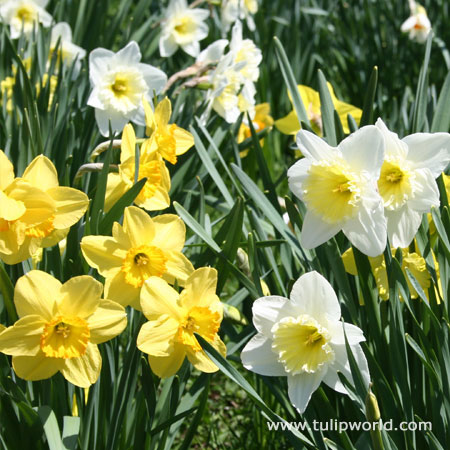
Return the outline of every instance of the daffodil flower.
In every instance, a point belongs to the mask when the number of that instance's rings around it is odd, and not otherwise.
[[[55,167],[49,159],[42,155],[35,158],[26,169],[21,178],[14,179],[13,167],[3,152],[0,152],[0,163],[2,178],[0,182],[1,197],[0,206],[0,259],[9,264],[15,264],[32,256],[38,249],[52,246],[65,238],[71,226],[75,224],[84,215],[89,203],[89,198],[82,192],[72,188],[59,186],[57,173]]]
[[[86,388],[96,382],[100,373],[101,365],[101,356],[97,345],[115,337],[123,331],[127,323],[125,309],[118,304],[107,299],[101,299],[103,285],[89,276],[77,276],[62,284],[46,272],[32,270],[18,280],[14,291],[14,301],[19,318],[16,323],[0,333],[0,352],[13,356],[12,363],[15,373],[21,378],[32,381],[46,379],[59,372],[70,382],[77,386]]]
[[[101,48],[97,48],[90,53],[89,60],[91,85],[93,89],[88,100],[88,105],[95,108],[96,121],[103,136],[109,136],[109,121],[113,132],[121,132],[127,122],[131,121],[139,125],[145,125],[145,115],[142,101],[144,97],[150,102],[152,96],[161,92],[167,81],[167,76],[160,70],[150,65],[141,63],[141,54],[138,44],[133,41],[117,53]]]
[[[90,266],[96,268],[100,274],[106,278],[105,287],[105,296],[125,306],[129,305],[140,310],[139,297],[141,289],[147,279],[153,276],[161,277],[172,284],[177,280],[179,285],[184,285],[194,269],[190,261],[181,253],[185,240],[185,224],[178,216],[170,214],[160,215],[152,219],[147,213],[136,207],[132,206],[125,209],[123,226],[115,221],[112,232],[113,237],[103,236],[85,236],[80,243],[83,255]]]
[[[308,86],[298,85],[298,89],[313,131],[321,137],[323,132],[320,97],[319,93]],[[327,83],[328,87],[334,107],[339,116],[341,123],[343,127],[344,133],[349,134],[350,130],[348,124],[347,116],[351,115],[359,125],[362,114],[362,110],[352,105],[337,99],[335,95],[334,90],[331,84]],[[275,125],[282,134],[295,135],[301,128],[296,112],[293,110],[285,117],[275,121]],[[290,92],[287,93],[292,104],[292,98]]]
[[[369,373],[366,359],[359,343],[365,340],[362,330],[353,325],[341,322],[341,310],[336,294],[326,279],[316,272],[311,272],[303,275],[294,283],[289,299],[278,296],[263,297],[256,300],[252,308],[254,325],[257,333],[244,348],[241,354],[241,359],[244,367],[258,374],[268,376],[287,376],[289,399],[301,414],[305,411],[312,394],[319,386],[322,381],[338,392],[346,394],[347,390],[339,379],[337,372],[341,372],[349,381],[353,382],[345,344],[344,332],[367,388],[369,384]]]
[[[420,43],[424,43],[427,39],[428,36],[431,31],[431,23],[427,15],[425,8],[419,4],[414,1],[410,1],[411,16],[401,25],[401,31],[404,33],[409,33],[409,39],[414,40]]]
[[[0,6],[0,17],[4,23],[10,25],[10,34],[12,39],[17,39],[21,34],[23,29],[24,35],[29,35],[37,24],[40,23],[45,27],[50,27],[53,19],[51,15],[44,9],[49,1],[47,0],[9,0]]]
[[[297,145],[305,157],[297,162],[288,170],[289,186],[292,192],[306,204],[307,210],[301,234],[301,242],[304,247],[310,249],[322,244],[342,230],[352,244],[368,256],[376,256],[382,253],[386,245],[387,234],[382,199],[378,193],[376,184],[384,157],[384,141],[381,132],[374,126],[367,126],[360,129],[345,139],[336,147],[331,147],[323,140],[312,133],[301,129],[297,136]]]
[[[381,132],[385,141],[386,151],[378,182],[378,190],[383,200],[387,220],[388,236],[393,247],[405,248],[411,243],[420,225],[423,213],[430,212],[431,208],[439,206],[439,191],[435,180],[448,165],[450,161],[450,133],[418,133],[407,136],[400,141],[398,135],[388,130],[382,119],[377,119],[376,126]]]
[[[200,46],[199,42],[208,36],[208,25],[204,22],[210,15],[209,11],[205,9],[195,8],[190,8],[185,0],[171,0],[165,12],[164,18],[161,25],[162,29],[159,44],[160,53],[162,57],[168,57],[174,54],[179,46],[189,55],[195,57],[200,53]]]
[[[222,0],[221,17],[222,23],[226,32],[232,24],[234,24],[238,20],[245,20],[249,29],[254,32],[255,28],[255,23],[253,19],[253,15],[258,11],[258,4],[257,0]]]
[[[218,333],[223,316],[223,306],[216,294],[217,276],[217,270],[210,268],[200,268],[193,272],[186,281],[185,288],[179,293],[167,284],[162,278],[150,277],[141,290],[141,305],[143,313],[149,321],[142,326],[137,339],[137,345],[140,350],[148,355],[149,364],[152,370],[158,377],[165,378],[172,376],[178,371],[186,357],[200,371],[209,373],[218,371],[217,366],[212,362],[202,349],[194,333],[198,334],[207,341],[219,352],[225,357],[226,347],[219,337]]]
[[[412,299],[418,298],[418,293],[409,280],[406,272],[406,268],[412,273],[426,294],[431,284],[431,276],[427,268],[425,259],[416,252],[411,252],[407,249],[402,249],[402,270],[405,276]],[[385,260],[383,254],[376,257],[369,257],[369,261],[376,281],[380,298],[384,300],[389,300],[389,295],[388,274],[386,268]],[[353,275],[358,275],[352,247],[342,255],[345,268],[347,272]],[[392,252],[395,253],[395,248],[392,248]]]
[[[170,176],[168,171],[161,156],[158,152],[141,152],[139,160],[139,168],[138,179],[147,178],[146,182],[142,189],[134,201],[136,205],[150,211],[161,210],[170,206],[170,199],[168,193],[170,189]],[[108,176],[105,203],[105,211],[109,211],[119,198],[132,187],[135,181],[135,156],[136,138],[134,130],[131,124],[127,124],[123,131],[121,147],[121,152],[119,168],[119,173],[109,173]]]
[[[194,139],[192,134],[175,124],[168,124],[172,113],[170,101],[166,96],[156,107],[154,112],[149,104],[144,99],[144,103],[146,122],[146,128],[149,139],[144,142],[142,146],[142,152],[149,154],[156,152],[172,164],[176,164],[177,160],[177,156],[184,154],[194,145]]]
[[[69,24],[65,22],[60,22],[52,28],[50,47],[50,56],[56,51],[56,46],[59,40],[58,55],[58,60],[60,56],[64,64],[70,66],[76,60],[73,73],[73,78],[77,77],[81,68],[81,60],[85,58],[86,54],[86,51],[72,42],[72,32]]]

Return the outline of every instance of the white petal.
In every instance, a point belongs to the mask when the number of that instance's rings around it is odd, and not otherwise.
[[[173,55],[176,51],[178,49],[178,45],[172,35],[168,35],[164,36],[160,37],[159,45],[160,55],[163,57],[169,57]]]
[[[386,210],[386,214],[389,240],[392,246],[396,248],[403,248],[408,247],[420,227],[422,215],[419,213],[409,208],[407,204],[397,210],[391,211]]]
[[[344,158],[352,167],[358,171],[365,171],[370,174],[373,178],[378,179],[380,171],[384,158],[385,145],[383,136],[378,128],[372,125],[365,126],[353,133],[341,142],[338,147]]]
[[[322,370],[312,374],[304,373],[293,376],[288,376],[288,395],[291,402],[297,410],[301,413],[305,411],[312,394],[319,386],[326,372],[326,367]]]
[[[114,54],[112,51],[102,48],[97,48],[92,51],[89,56],[89,74],[91,82],[94,86],[102,82],[105,72],[107,72],[109,63]]]
[[[316,161],[328,160],[332,160],[336,158],[336,150],[332,147],[328,145],[325,141],[314,134],[306,130],[300,130],[297,135],[296,142],[299,148],[303,155]]]
[[[200,53],[196,60],[197,63],[205,64],[205,65],[218,62],[223,55],[225,47],[228,45],[228,40],[224,39],[220,39],[211,44],[204,50]]]
[[[308,175],[308,171],[311,165],[311,160],[308,158],[303,158],[290,167],[287,172],[290,190],[295,194],[298,198],[303,199],[303,184]]]
[[[304,220],[301,235],[301,243],[304,248],[308,249],[312,249],[322,244],[327,241],[341,230],[342,224],[338,223],[332,224],[327,223],[315,215],[311,211],[307,211]]]
[[[390,157],[397,158],[403,160],[407,158],[408,152],[408,146],[404,142],[399,139],[397,134],[390,131],[384,123],[380,117],[376,123],[376,127],[380,130],[384,138],[386,146],[385,151],[385,157]]]
[[[200,45],[198,41],[194,41],[196,42],[191,42],[183,45],[181,46],[183,50],[184,51],[188,54],[193,57],[197,57],[199,55],[200,51]]]
[[[401,26],[401,30],[402,32],[406,32],[412,29],[413,29],[417,22],[417,20],[415,16],[411,16],[407,19],[405,20]]]
[[[103,136],[108,137],[109,135],[109,122],[111,122],[112,133],[113,132],[121,133],[128,120],[128,119],[121,114],[113,111],[104,111],[99,109],[95,109],[95,115],[96,119],[100,132]]]
[[[72,40],[72,32],[70,26],[67,22],[60,22],[55,25],[52,29],[51,38],[52,43],[56,43],[56,42],[60,36],[61,38],[61,42],[65,42],[66,41],[71,42]]]
[[[418,212],[430,212],[432,206],[439,207],[440,203],[439,196],[439,191],[435,180],[429,169],[420,169],[415,171],[414,190],[414,196],[407,203],[410,208],[415,210]]]
[[[406,137],[402,140],[408,145],[409,150],[408,155],[408,159],[413,162],[415,168],[428,168],[436,179],[446,168],[450,161],[450,133],[436,133],[432,134],[426,133],[417,133]]]
[[[278,362],[276,354],[273,352],[271,347],[272,341],[259,333],[249,341],[242,351],[241,358],[242,363],[245,368],[261,375],[270,376],[285,376],[286,373],[282,364]]]
[[[387,238],[387,226],[382,203],[380,202],[377,208],[371,210],[361,207],[356,218],[351,219],[346,222],[343,228],[343,232],[353,245],[366,255],[374,257],[382,254],[386,246]]]
[[[346,349],[345,345],[334,345],[333,349],[335,353],[335,360],[328,368],[328,370],[322,380],[330,387],[338,392],[347,394],[347,391],[339,379],[337,372],[341,372],[353,386],[354,384]],[[370,376],[367,361],[360,345],[353,345],[351,349],[366,386],[369,387]]]
[[[262,333],[268,336],[271,335],[271,329],[278,318],[282,310],[286,308],[289,303],[289,299],[279,296],[268,296],[266,297],[262,297],[254,301],[252,307],[253,323],[258,332]]]
[[[315,271],[303,274],[294,284],[290,296],[291,301],[298,314],[307,314],[311,316],[321,323],[321,318],[325,317],[329,321],[339,321],[341,314],[341,310],[338,299],[330,283],[321,275]]]
[[[99,89],[95,86],[89,97],[87,104],[92,107],[104,110],[104,105],[99,96]]]
[[[364,336],[363,331],[358,327],[354,325],[337,321],[329,324],[328,330],[332,336],[330,343],[340,345],[345,344],[344,327],[345,329],[345,335],[347,336],[347,340],[350,345],[355,345],[366,340]]]
[[[164,72],[159,69],[148,64],[140,63],[138,67],[141,72],[148,87],[150,96],[153,97],[153,90],[157,94],[161,93],[167,82],[167,76]]]
[[[120,50],[114,55],[114,59],[115,63],[126,66],[133,66],[137,65],[140,61],[142,57],[139,46],[135,41],[130,41],[124,48]]]

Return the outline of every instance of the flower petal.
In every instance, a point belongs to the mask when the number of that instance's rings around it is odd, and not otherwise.
[[[178,321],[166,315],[163,315],[154,320],[147,321],[141,328],[137,340],[137,347],[143,352],[149,355],[160,357],[170,356],[174,348],[174,342],[178,331],[179,325]]]
[[[376,122],[376,126],[381,132],[385,141],[385,158],[390,157],[402,161],[406,159],[408,154],[408,146],[402,141],[401,141],[396,133],[390,131],[384,123],[380,117]]]
[[[161,378],[167,378],[172,376],[176,374],[180,368],[184,360],[186,355],[185,350],[183,345],[176,343],[172,352],[169,356],[164,357],[160,357],[148,356],[148,360],[151,368],[154,374]]]
[[[122,306],[116,302],[101,298],[99,306],[92,315],[88,318],[88,324],[90,331],[90,342],[97,344],[105,342],[119,335],[127,326],[127,315],[123,306]]]
[[[277,356],[271,349],[272,341],[260,333],[259,333],[249,341],[241,352],[241,360],[244,367],[249,370],[258,374],[269,376],[286,376],[285,370],[282,364],[278,361]]]
[[[162,71],[152,66],[152,65],[140,63],[138,66],[139,70],[142,74],[145,81],[148,87],[150,96],[153,96],[153,92],[160,94],[164,88],[167,82],[167,75]]]
[[[413,240],[421,224],[422,214],[412,210],[406,204],[403,207],[397,210],[393,211],[386,210],[387,226],[388,234],[391,245],[396,248],[400,247],[403,248],[408,247]]]
[[[319,386],[323,378],[325,369],[314,373],[304,373],[293,376],[288,376],[287,380],[288,382],[288,395],[291,402],[296,409],[302,414],[306,409],[312,394]]]
[[[12,326],[0,333],[0,352],[10,355],[21,356],[32,356],[37,354],[40,350],[40,338],[44,328],[45,322],[41,316],[37,315],[28,315],[21,318]]]
[[[219,299],[216,295],[217,281],[217,272],[215,269],[207,267],[203,267],[194,271],[189,277],[186,282],[185,288],[180,295],[179,304],[188,310],[195,306],[202,307],[209,307],[212,303],[216,303]]]
[[[330,224],[324,221],[320,218],[310,211],[307,211],[304,220],[301,233],[301,243],[304,248],[308,249],[312,249],[324,243],[339,232],[342,227],[341,223]]]
[[[160,248],[164,251],[172,251],[181,252],[185,243],[186,229],[185,225],[181,218],[172,214],[164,214],[156,217],[153,220],[154,230],[154,236],[151,244]]]
[[[14,174],[14,169],[13,165],[5,154],[1,149],[0,151],[0,191],[5,190],[13,181],[15,177]]]
[[[56,312],[56,302],[59,297],[62,284],[56,279],[45,272],[37,270],[32,270],[20,278],[16,284],[14,294],[14,301],[18,315],[21,317],[28,315],[38,315],[42,317],[47,321],[51,321]]]
[[[311,160],[307,158],[303,158],[297,162],[289,168],[287,173],[289,182],[289,188],[298,198],[303,199],[304,193],[304,189],[303,187],[305,179],[308,177],[308,171],[311,165]]]
[[[113,238],[104,236],[84,236],[81,241],[81,249],[84,257],[90,266],[96,268],[101,275],[105,277],[110,277],[115,275],[120,269],[126,256],[126,251]]]
[[[102,364],[102,360],[97,345],[89,343],[83,356],[76,358],[64,359],[65,363],[61,370],[61,372],[66,379],[68,381],[76,386],[87,388],[96,382],[100,374]]]
[[[336,149],[328,145],[325,141],[314,134],[306,130],[300,130],[297,135],[296,140],[298,146],[303,155],[315,161],[331,160],[332,162],[336,157],[337,153]]]
[[[415,185],[414,194],[412,198],[407,201],[407,205],[412,209],[422,213],[430,212],[431,207],[439,207],[440,203],[439,196],[439,191],[436,182],[429,169],[419,169],[414,172],[415,178],[414,183]]]
[[[48,158],[43,155],[39,155],[29,164],[22,176],[22,178],[28,181],[32,185],[45,191],[48,189],[59,186],[57,172],[54,165]]]
[[[105,212],[108,212],[112,207],[122,196],[131,187],[123,179],[119,173],[108,173],[107,183],[104,208]]]
[[[182,311],[178,303],[179,294],[162,279],[158,277],[150,277],[144,284],[141,290],[141,307],[143,312],[147,319],[154,320],[163,315],[167,315],[179,321],[182,319]]]
[[[86,319],[93,314],[100,304],[100,300],[103,290],[103,285],[99,282],[90,276],[85,275],[71,278],[67,282],[63,284],[60,290],[61,297],[58,302],[58,311],[64,316]]]
[[[350,345],[355,345],[366,340],[364,336],[363,331],[358,327],[354,325],[348,323],[344,323],[339,321],[334,322],[329,324],[328,329],[332,337],[330,343],[340,345],[345,344],[344,328],[345,330],[345,334]]]
[[[50,378],[64,367],[64,359],[47,357],[41,350],[36,356],[13,356],[12,361],[13,368],[15,372],[19,377],[29,381],[36,381]]]
[[[282,133],[288,135],[295,135],[301,128],[296,112],[293,110],[286,116],[282,118],[275,121],[275,125],[278,130]]]
[[[186,130],[175,125],[173,132],[173,136],[176,141],[176,156],[181,155],[188,151],[194,144],[194,139],[192,134]]]
[[[322,318],[328,321],[339,321],[341,314],[341,310],[339,302],[335,292],[330,284],[322,275],[314,271],[303,274],[294,284],[290,294],[291,302],[298,314],[307,314],[316,319],[320,323]]]
[[[104,296],[108,299],[118,303],[124,307],[130,305],[135,309],[140,310],[140,304],[139,300],[141,288],[136,288],[129,284],[125,280],[125,274],[123,271],[119,271],[112,277],[108,277],[105,282],[105,287]]]
[[[126,208],[125,208],[123,225],[123,229],[128,236],[133,247],[140,247],[138,246],[151,243],[157,246],[159,246],[152,242],[155,236],[155,228],[154,223],[147,213],[139,208],[131,206]]]
[[[55,202],[56,206],[55,218],[54,219],[53,224],[56,229],[63,229],[68,228],[75,224],[84,214],[89,204],[89,199],[86,194],[79,190],[68,187],[55,187],[47,190],[47,194],[49,194]]]
[[[288,299],[280,296],[265,296],[267,297],[262,297],[255,300],[252,306],[253,323],[257,331],[267,336],[271,336],[271,329],[278,319],[278,318],[286,309],[290,303]]]

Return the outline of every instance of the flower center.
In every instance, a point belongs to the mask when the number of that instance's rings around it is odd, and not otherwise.
[[[305,182],[304,189],[304,200],[308,207],[325,221],[329,223],[337,223],[349,219],[355,215],[360,198],[360,191],[356,176],[350,172],[341,164],[313,163],[308,171],[309,175]]]
[[[128,89],[128,82],[127,77],[121,74],[117,74],[113,84],[112,83],[111,88],[116,96],[118,96],[125,95]]]
[[[385,207],[392,210],[400,207],[409,199],[412,193],[411,176],[412,174],[405,168],[401,167],[400,162],[395,160],[385,160],[381,168],[380,177],[378,181],[378,186],[379,192],[384,202]]]
[[[196,26],[195,22],[190,18],[192,17],[185,16],[178,19],[177,20],[174,29],[179,35],[182,35],[179,37],[187,37],[187,35],[191,34],[196,31]]]
[[[26,23],[33,22],[36,16],[35,11],[32,7],[27,5],[24,5],[17,9],[17,10],[16,14],[18,19],[22,22]]]
[[[40,339],[40,346],[45,355],[49,357],[60,358],[72,358],[84,355],[90,338],[90,331],[87,322],[79,317],[71,318],[60,316],[49,322],[44,326],[44,330]]]
[[[213,312],[207,307],[200,307],[196,306],[191,309],[181,322],[178,331],[177,338],[178,342],[191,348],[195,352],[203,350],[194,335],[195,332],[200,335],[209,342],[212,342],[220,327],[220,315],[217,311]]]
[[[53,214],[52,216],[40,224],[33,227],[27,228],[25,232],[26,236],[40,238],[47,237],[53,230],[54,232],[54,220],[55,216]]]
[[[167,259],[162,250],[156,247],[144,245],[139,247],[130,249],[125,258],[121,269],[125,274],[125,282],[136,288],[140,288],[147,279],[152,276],[156,276],[161,277],[166,271],[166,265]]]
[[[272,327],[273,340],[272,349],[278,356],[278,360],[284,367],[287,373],[294,375],[301,373],[313,373],[318,370],[325,364],[333,361],[335,356],[334,352],[329,343],[331,337],[326,329],[321,326],[315,319],[308,315],[300,315],[297,319],[292,317],[286,317]]]

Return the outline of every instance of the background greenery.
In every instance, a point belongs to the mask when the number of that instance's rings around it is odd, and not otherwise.
[[[121,336],[101,346],[103,365],[100,379],[88,392],[70,385],[59,374],[48,380],[31,383],[16,378],[5,355],[0,354],[0,446],[6,449],[67,449],[274,448],[369,448],[372,439],[368,432],[268,432],[266,420],[366,420],[365,391],[358,383],[345,397],[324,386],[317,390],[302,418],[289,403],[285,380],[257,376],[240,367],[240,349],[255,332],[251,324],[251,303],[262,294],[260,279],[264,279],[272,293],[287,296],[294,281],[305,271],[318,270],[332,283],[340,298],[344,319],[362,328],[368,341],[363,345],[383,420],[433,422],[432,432],[381,432],[382,446],[387,449],[448,448],[450,444],[450,380],[449,323],[450,219],[446,196],[433,216],[437,231],[432,240],[428,223],[424,218],[416,240],[435,282],[436,276],[431,250],[435,249],[442,283],[442,298],[439,304],[432,285],[429,303],[418,286],[421,299],[411,300],[401,267],[401,255],[386,253],[391,300],[380,301],[367,258],[355,251],[359,273],[358,278],[346,274],[339,255],[349,246],[342,234],[313,251],[304,251],[298,240],[305,208],[287,192],[286,170],[295,160],[291,139],[274,129],[265,137],[263,149],[256,137],[238,146],[234,137],[240,124],[229,125],[216,116],[205,126],[200,125],[202,91],[184,90],[177,96],[169,92],[174,108],[174,121],[194,134],[196,145],[171,168],[173,207],[163,212],[177,212],[188,225],[187,254],[196,267],[209,264],[219,270],[218,293],[222,301],[239,309],[240,321],[225,319],[221,329],[228,347],[227,361],[212,353],[222,372],[211,375],[197,373],[186,363],[177,376],[163,381],[152,375],[148,363],[136,347],[136,335],[144,319],[139,312],[129,310],[129,326]],[[401,23],[410,15],[407,2],[380,0],[328,1],[262,0],[256,18],[256,32],[245,32],[263,52],[257,100],[270,102],[274,119],[286,115],[291,109],[281,68],[286,72],[290,64],[296,82],[319,89],[329,79],[338,97],[364,109],[363,124],[373,123],[379,115],[400,137],[417,131],[449,131],[450,109],[449,4],[446,0],[424,1],[435,35],[427,46],[412,42],[400,32]],[[14,89],[14,112],[8,115],[5,100],[0,115],[0,145],[15,164],[17,176],[39,152],[49,156],[57,167],[61,185],[80,187],[93,199],[87,216],[70,231],[65,254],[61,257],[58,248],[46,249],[40,267],[63,281],[78,274],[95,274],[82,259],[78,243],[84,234],[108,234],[129,200],[107,216],[101,211],[108,164],[119,161],[117,149],[101,156],[105,171],[75,180],[75,174],[101,139],[96,127],[93,109],[86,105],[90,90],[87,59],[79,77],[71,82],[70,73],[60,74],[53,102],[49,107],[49,84],[36,92],[36,83],[43,83],[49,43],[49,30],[40,29],[33,38],[10,42],[6,28],[0,25],[0,80],[12,74],[12,64],[19,68]],[[89,51],[100,46],[117,51],[133,38],[140,44],[144,61],[159,67],[170,75],[194,62],[180,51],[170,59],[161,59],[158,50],[158,23],[163,2],[119,0],[53,0],[47,7],[57,21],[66,20],[73,28],[74,42]],[[13,266],[0,265],[0,322],[9,326],[14,320],[9,310],[15,280],[32,268],[29,261]],[[344,135],[331,117],[323,117],[327,141],[339,142]],[[201,43],[203,48],[221,36],[217,7],[213,7],[209,38]],[[33,58],[29,76],[21,69],[17,54]],[[279,200],[285,196],[292,229],[285,224]],[[247,265],[236,255],[239,247],[249,256]],[[251,148],[247,158],[240,159],[239,150]],[[79,417],[72,417],[74,393]],[[352,366],[356,379],[359,368]],[[399,302],[399,291],[406,300]]]

